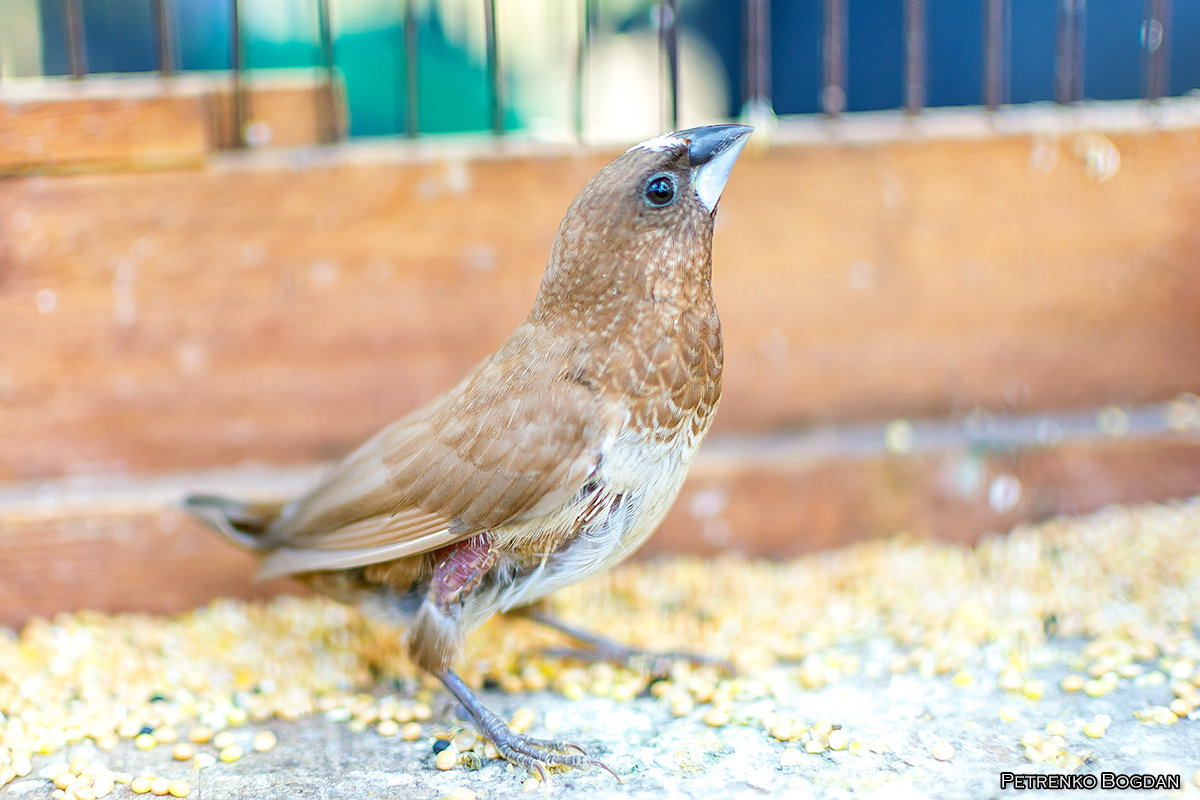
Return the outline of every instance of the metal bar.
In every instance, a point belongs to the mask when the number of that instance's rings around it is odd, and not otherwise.
[[[336,116],[335,90],[336,82],[334,58],[334,45],[329,0],[316,0],[319,43],[322,67],[325,73],[324,92],[317,105],[318,113],[318,128],[320,140],[325,143],[335,142],[339,137],[341,127]]]
[[[914,114],[924,107],[926,102],[926,76],[927,54],[925,12],[926,0],[905,0],[904,7],[905,51],[905,70],[904,105],[906,113]]]
[[[405,5],[404,28],[404,44],[406,87],[405,100],[405,132],[408,137],[416,137],[419,130],[418,31],[418,24],[415,7],[417,0],[407,0]]]
[[[240,0],[231,0],[231,22],[230,39],[231,77],[232,81],[234,142],[235,147],[245,147],[245,133],[244,128],[248,110],[245,89],[242,78],[243,62],[243,42],[241,28]]]
[[[846,109],[845,77],[846,73],[846,44],[847,32],[846,23],[845,0],[825,0],[824,11],[824,30],[823,43],[824,79],[822,95],[822,105],[825,114],[832,117],[836,116]]]
[[[758,113],[773,113],[773,105],[771,79],[771,0],[746,0],[746,33],[745,92],[747,106]]]
[[[156,36],[155,41],[158,69],[163,77],[167,77],[175,73],[174,39],[172,33],[169,0],[152,0],[152,14],[154,19]]]
[[[1143,97],[1148,100],[1157,100],[1169,93],[1169,56],[1171,5],[1170,0],[1145,0],[1145,9],[1141,37],[1143,52]]]
[[[64,14],[66,23],[69,53],[69,59],[71,74],[74,79],[81,79],[88,71],[86,46],[84,35],[81,0],[63,0]]]
[[[1082,99],[1084,82],[1084,47],[1086,12],[1086,0],[1058,0],[1056,63],[1056,78],[1055,101],[1061,104],[1073,103]]]
[[[663,0],[657,8],[660,61],[665,57],[666,73],[666,126],[670,131],[678,128],[679,112],[679,67],[678,32],[678,0]]]
[[[586,95],[585,76],[588,55],[590,51],[592,34],[596,17],[595,0],[581,0],[581,16],[578,34],[574,91],[574,122],[576,137],[579,142],[583,142],[585,137],[585,117]]]
[[[1000,105],[1008,101],[1007,58],[1007,51],[1009,36],[1010,9],[1007,0],[984,0],[984,82],[983,91],[984,105],[990,110],[994,110]]]
[[[496,14],[495,0],[484,0],[484,13],[487,59],[487,67],[490,96],[490,113],[491,129],[494,134],[500,134],[503,129],[503,112],[502,91],[498,58]]]

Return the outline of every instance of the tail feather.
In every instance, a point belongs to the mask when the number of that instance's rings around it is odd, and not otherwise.
[[[284,505],[280,502],[247,502],[209,495],[191,495],[184,500],[184,509],[235,544],[251,551],[266,552],[273,549],[266,535],[268,528],[279,515]]]

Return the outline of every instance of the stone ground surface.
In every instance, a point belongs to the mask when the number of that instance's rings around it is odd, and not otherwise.
[[[922,677],[909,674],[838,682],[816,690],[801,690],[762,703],[790,705],[811,719],[838,719],[844,731],[882,751],[808,753],[795,743],[778,742],[757,725],[732,723],[716,729],[703,723],[703,708],[676,719],[662,702],[646,696],[626,703],[590,696],[571,701],[551,692],[516,694],[484,692],[485,701],[506,716],[522,705],[534,710],[540,722],[530,732],[574,740],[611,766],[622,778],[621,784],[599,769],[559,774],[530,794],[522,789],[527,775],[501,761],[487,761],[479,771],[435,769],[430,736],[415,742],[348,731],[344,723],[321,717],[248,726],[237,734],[248,755],[234,763],[219,763],[200,772],[172,760],[168,746],[142,753],[127,742],[100,757],[116,769],[184,778],[192,784],[191,797],[205,800],[303,798],[440,798],[463,786],[482,799],[530,796],[571,800],[596,798],[807,798],[882,797],[972,798],[1065,795],[1052,791],[1023,793],[999,787],[1002,771],[1052,773],[1026,761],[1019,738],[1057,719],[1067,725],[1066,748],[1087,760],[1080,772],[1180,774],[1184,793],[1078,791],[1066,796],[1200,796],[1192,777],[1200,767],[1200,739],[1194,719],[1167,726],[1138,722],[1132,711],[1170,700],[1166,686],[1135,683],[1101,698],[1052,691],[1040,700],[1030,700],[994,687],[955,686],[948,676]],[[70,751],[35,761],[35,772],[0,791],[0,798],[49,798],[53,787],[37,773],[44,763],[71,757]],[[267,753],[251,752],[250,738],[265,726],[278,733],[279,745]],[[1102,712],[1113,719],[1104,736],[1093,740],[1082,733],[1082,724]],[[930,752],[939,740],[953,745],[955,753],[948,761],[937,761]],[[997,707],[1014,704],[1020,715],[1009,723],[997,718]],[[434,714],[453,721],[451,703],[439,697]],[[1050,667],[1040,674],[1052,687],[1067,671]],[[131,797],[128,787],[118,786],[110,798]],[[740,710],[753,716],[762,710],[750,704]],[[1075,642],[1062,653],[1078,651]]]
[[[518,797],[591,798],[955,798],[1062,797],[1058,790],[1022,792],[1000,785],[1004,771],[1050,776],[1153,775],[1177,777],[1181,790],[1124,790],[1107,796],[1200,798],[1200,498],[1161,505],[1111,509],[1016,530],[969,547],[897,538],[781,563],[730,559],[639,561],[557,594],[553,614],[640,647],[691,650],[730,658],[739,666],[733,677],[676,663],[660,682],[635,669],[563,661],[528,620],[496,619],[472,635],[465,658],[474,680],[507,688],[481,691],[483,701],[506,719],[523,707],[533,712],[530,734],[578,743],[622,778],[594,768],[557,774],[541,786],[503,761],[482,759],[446,693],[420,680],[403,656],[397,629],[371,624],[348,608],[315,598],[280,597],[264,603],[220,601],[178,616],[70,614],[29,622],[20,633],[0,631],[0,778],[27,772],[0,790],[0,800],[55,798],[52,777],[70,784],[68,763],[99,763],[116,772],[188,780],[191,797],[206,800]],[[232,736],[246,755],[202,769],[173,759],[171,737],[192,733],[197,719]],[[437,769],[433,747],[443,738],[480,768]],[[264,728],[276,733],[278,745],[257,753],[251,743]],[[402,719],[415,740],[379,734],[381,718],[397,733]],[[120,783],[108,797],[128,800],[131,786]],[[87,735],[113,750],[75,743]],[[207,742],[197,748],[210,759],[216,748]],[[1065,796],[1105,795],[1087,788]]]

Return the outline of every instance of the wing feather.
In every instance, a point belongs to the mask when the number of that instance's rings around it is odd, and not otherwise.
[[[260,577],[362,566],[426,552],[504,525],[522,521],[565,505],[576,496],[598,464],[604,444],[613,438],[624,417],[591,388],[563,377],[562,368],[573,345],[568,339],[557,340],[548,348],[546,335],[533,336],[528,322],[465,380],[425,408],[387,427],[332,469],[310,493],[291,503],[267,534],[274,551],[263,561]]]

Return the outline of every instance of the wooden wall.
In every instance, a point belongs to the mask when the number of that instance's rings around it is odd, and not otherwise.
[[[861,141],[852,122],[814,136],[764,132],[738,163],[722,201],[714,257],[714,287],[726,334],[726,390],[711,442],[678,506],[648,551],[712,552],[726,547],[778,557],[901,530],[968,541],[1024,520],[1104,505],[1195,494],[1200,488],[1200,440],[1191,393],[1200,382],[1200,124],[1099,127],[1056,116],[1054,125],[962,137],[928,130]],[[340,455],[364,436],[445,388],[503,339],[529,309],[558,219],[576,189],[618,149],[440,144],[347,145],[334,149],[214,155],[211,135],[184,168],[60,174],[23,165],[0,184],[0,547],[15,549],[0,561],[0,620],[72,606],[181,608],[215,594],[246,590],[250,561],[153,499],[104,512],[38,501],[96,476],[137,483],[175,474],[181,493],[194,471],[243,465],[308,466]],[[1056,427],[1081,416],[1095,421],[1071,436],[981,443],[971,425],[994,417]],[[1021,491],[1011,506],[988,495],[997,478],[1014,479]],[[3,125],[16,112],[0,103],[0,157],[21,145]],[[172,573],[171,589],[156,595],[152,575]],[[926,427],[885,426],[895,419],[930,420]],[[186,135],[164,140],[192,148]]]

